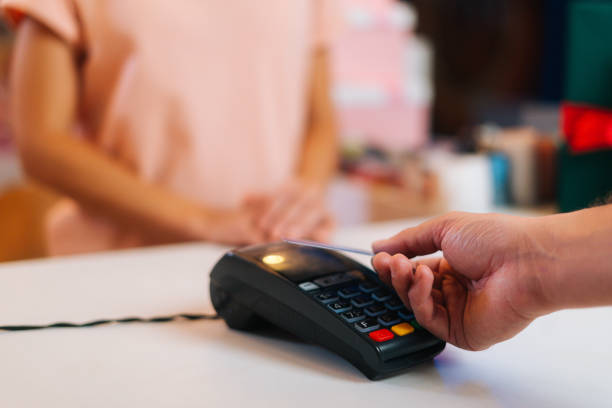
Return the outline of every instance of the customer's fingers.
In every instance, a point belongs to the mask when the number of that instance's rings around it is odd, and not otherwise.
[[[447,225],[455,219],[455,215],[452,213],[446,215],[434,218],[415,227],[406,229],[390,238],[377,241],[372,244],[373,251],[378,252],[383,251],[392,254],[401,253],[409,257],[430,254],[442,249],[442,241]]]
[[[439,270],[440,264],[443,258],[439,257],[429,257],[425,258],[421,258],[414,260],[416,266],[421,265],[427,265],[431,270],[435,272]]]
[[[388,286],[392,286],[391,279],[391,275],[390,264],[392,256],[385,252],[378,252],[372,259],[372,265],[378,274],[380,280]]]
[[[415,267],[411,261],[403,255],[397,254],[392,256],[389,263],[390,269],[390,277],[392,286],[404,304],[408,307],[410,307],[408,292],[412,283]]]
[[[440,269],[441,262],[444,258],[436,257],[430,257],[428,258],[422,258],[413,261],[415,264],[415,268],[421,265],[425,265],[429,267],[432,271],[434,275],[434,281],[433,288],[440,289],[442,280],[443,273]]]
[[[445,308],[440,304],[436,302],[435,296],[432,292],[434,280],[434,273],[427,265],[420,265],[416,270],[411,287],[408,292],[409,301],[416,318],[419,323],[433,334],[443,339],[448,339],[448,315]]]

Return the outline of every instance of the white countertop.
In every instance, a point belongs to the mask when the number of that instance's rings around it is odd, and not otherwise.
[[[251,407],[307,407],[440,406],[447,404],[453,407],[496,406],[528,406],[555,407],[612,405],[609,368],[612,363],[612,308],[564,311],[541,318],[513,339],[478,353],[466,352],[449,345],[434,362],[421,365],[406,374],[372,383],[347,362],[322,348],[276,334],[258,335],[229,330],[222,321],[180,321],[169,323],[116,325],[82,329],[56,329],[40,331],[0,333],[0,407],[230,407],[247,405]],[[0,324],[38,324],[66,321],[80,322],[103,318],[213,312],[208,296],[208,272],[226,248],[201,244],[193,244],[67,258],[4,264],[0,266]],[[336,242],[366,248],[372,240],[387,236],[415,222],[406,221],[344,229],[337,234]]]

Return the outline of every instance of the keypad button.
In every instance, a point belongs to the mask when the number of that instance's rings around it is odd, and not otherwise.
[[[394,313],[386,313],[378,317],[378,321],[384,326],[391,326],[397,324],[401,322],[401,319]]]
[[[383,314],[387,312],[387,310],[383,305],[379,304],[374,304],[364,309],[366,314],[370,316],[375,317]]]
[[[342,315],[341,315],[347,322],[352,323],[365,319],[366,317],[362,310],[353,310],[346,312],[342,313]]]
[[[320,287],[312,282],[304,282],[300,284],[299,285],[300,289],[301,289],[304,291],[310,291],[315,290],[319,288]]]
[[[372,293],[372,298],[378,301],[383,302],[392,298],[391,294],[387,291],[383,289],[376,291]]]
[[[414,315],[412,311],[404,308],[405,309],[402,309],[397,312],[400,318],[401,318],[408,321],[414,318]]]
[[[332,303],[328,304],[328,307],[336,313],[340,313],[345,312],[353,308],[352,307],[349,302],[343,301],[337,301]]]
[[[370,305],[374,303],[374,300],[370,297],[366,295],[362,295],[352,299],[351,302],[355,307],[365,307]]]
[[[315,296],[315,299],[325,304],[333,302],[338,300],[339,299],[338,295],[334,292],[324,292]]]
[[[360,284],[359,287],[363,292],[369,293],[374,291],[380,289],[380,285],[377,284],[371,281],[365,281]]]
[[[363,333],[371,332],[380,328],[379,324],[375,319],[371,318],[366,319],[358,322],[354,325],[356,329]]]
[[[414,332],[414,327],[408,323],[404,322],[393,326],[391,329],[396,335],[400,336],[404,336]]]
[[[394,336],[392,332],[387,329],[381,329],[369,333],[369,337],[375,341],[378,342],[382,342],[390,340],[394,338]]]
[[[346,299],[352,298],[360,295],[361,293],[357,287],[346,287],[339,290],[338,291],[338,295]]]
[[[396,311],[401,309],[405,307],[403,303],[400,299],[396,298],[392,298],[385,302],[385,305],[389,310]]]

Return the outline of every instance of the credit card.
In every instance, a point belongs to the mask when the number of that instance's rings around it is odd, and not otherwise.
[[[333,245],[312,241],[305,240],[301,240],[283,239],[284,242],[296,245],[318,248],[338,251],[347,252],[371,256],[375,255],[372,251],[341,246]]]

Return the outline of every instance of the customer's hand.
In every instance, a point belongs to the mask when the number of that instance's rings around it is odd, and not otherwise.
[[[265,196],[251,196],[247,201],[249,206],[258,210],[257,226],[264,234],[267,240],[274,241],[284,238],[303,239],[310,239],[320,241],[328,241],[334,228],[333,218],[326,208],[323,187],[295,180],[286,184],[273,193]]]
[[[540,272],[546,270],[550,255],[545,248],[546,227],[537,219],[522,218],[500,215],[477,215],[462,213],[453,213],[430,220],[416,227],[407,229],[389,239],[375,242],[372,247],[376,253],[372,263],[383,281],[393,286],[404,303],[412,309],[418,322],[433,334],[459,347],[471,350],[485,349],[498,342],[511,338],[525,327],[535,318],[550,311]],[[442,249],[444,258],[410,261],[411,257],[430,254]]]

